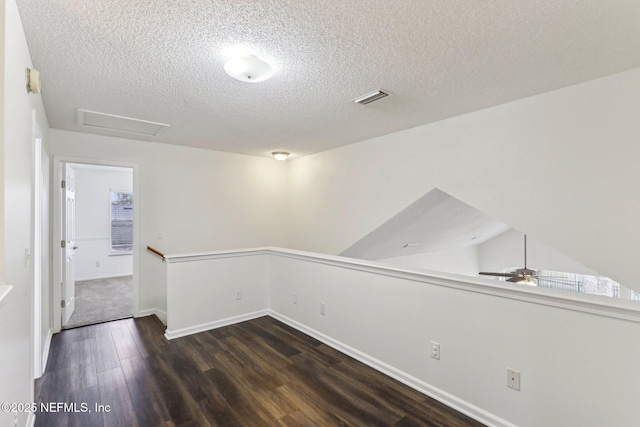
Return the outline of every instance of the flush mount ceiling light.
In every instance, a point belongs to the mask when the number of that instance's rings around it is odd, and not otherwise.
[[[275,159],[279,161],[283,161],[286,160],[290,153],[286,152],[273,152],[272,154]]]
[[[253,83],[262,82],[272,77],[273,73],[272,67],[266,62],[254,56],[245,56],[241,57],[235,57],[228,60],[224,65],[225,72],[231,77],[240,81]]]

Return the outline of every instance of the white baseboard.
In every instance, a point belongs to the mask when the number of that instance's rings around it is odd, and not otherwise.
[[[134,274],[132,273],[126,273],[124,274],[114,274],[116,275],[110,274],[112,275],[97,276],[86,278],[77,278],[74,280],[79,281],[85,281],[101,279],[117,278],[122,277],[132,276]]]
[[[46,372],[46,368],[48,360],[50,347],[51,342],[53,334],[53,330],[49,329],[47,336],[45,340],[44,346],[42,354],[42,362],[41,367],[42,373]]]
[[[266,309],[233,317],[232,317],[191,327],[174,330],[167,329],[164,336],[169,340],[193,334],[226,326],[250,320],[268,315],[271,311]]]
[[[167,313],[164,311],[157,309],[148,309],[146,310],[141,310],[136,317],[144,317],[154,315],[156,315],[166,327],[167,323]]]
[[[496,427],[516,427],[515,425],[482,409],[446,392],[400,370],[349,346],[277,312],[268,309],[268,315],[306,334],[311,336],[341,352],[396,380],[466,415],[489,426]]]

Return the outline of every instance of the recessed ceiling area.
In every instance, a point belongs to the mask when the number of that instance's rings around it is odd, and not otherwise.
[[[499,0],[403,0],[384,2],[334,0],[287,2],[276,0],[193,1],[165,0],[152,2],[128,0],[17,0],[34,64],[42,76],[42,95],[50,127],[91,133],[97,130],[78,126],[74,116],[77,108],[172,125],[150,139],[160,142],[269,157],[275,149],[289,150],[294,158],[512,101],[640,66],[640,3],[636,0],[610,0],[506,2]],[[258,85],[232,79],[224,72],[224,64],[238,50],[265,60],[273,69],[273,76]],[[353,100],[378,88],[389,90],[394,95],[366,106],[355,104]]]
[[[508,225],[493,219],[482,212],[438,189],[434,188],[416,201],[342,252],[340,256],[369,260],[376,260],[458,248],[482,243],[510,229]]]

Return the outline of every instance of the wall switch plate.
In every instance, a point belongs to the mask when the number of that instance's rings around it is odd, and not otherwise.
[[[237,290],[236,293],[236,300],[241,300],[242,298],[242,292],[241,290]]]
[[[520,383],[521,385],[520,377],[521,373],[520,372],[510,368],[507,368],[507,386],[517,391],[520,391]]]
[[[100,267],[100,261],[96,261],[96,267]]]
[[[293,295],[293,304],[296,304],[297,306],[298,302],[298,296],[295,292]]]
[[[321,315],[325,315],[325,304],[326,303],[322,302],[320,304],[320,313]]]
[[[433,341],[430,342],[431,350],[431,357],[435,359],[440,360],[440,343]]]

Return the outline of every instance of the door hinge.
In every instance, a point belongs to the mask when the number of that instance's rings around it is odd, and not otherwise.
[[[66,188],[66,182],[67,181],[63,180],[61,182],[61,188],[64,189]]]
[[[66,303],[63,299],[61,302],[61,307],[64,308],[65,308],[66,304]]]
[[[63,240],[61,242],[61,248],[66,248],[66,242],[67,241]]]

